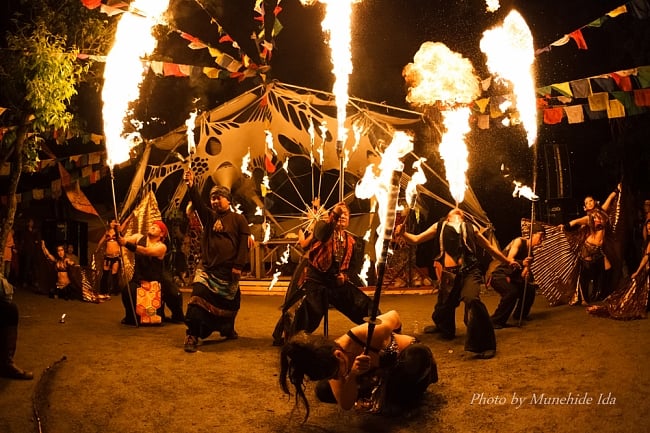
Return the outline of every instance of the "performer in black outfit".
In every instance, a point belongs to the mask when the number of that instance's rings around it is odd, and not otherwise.
[[[125,316],[121,323],[131,325],[136,325],[140,319],[135,317],[131,302],[136,300],[136,290],[142,283],[155,281],[160,283],[162,304],[157,307],[157,316],[164,316],[162,303],[166,303],[172,313],[172,321],[183,322],[182,295],[173,281],[164,271],[163,262],[167,248],[162,240],[167,234],[167,227],[161,220],[153,222],[146,236],[138,233],[125,238],[118,235],[118,243],[135,254],[134,272],[130,282],[122,291],[122,300],[125,310]]]
[[[355,264],[355,240],[353,235],[346,230],[349,224],[349,209],[343,201],[334,206],[327,220],[319,220],[314,227],[314,239],[311,244],[305,279],[296,294],[294,302],[285,306],[285,315],[293,316],[293,321],[289,327],[287,338],[301,330],[311,333],[317,329],[330,304],[356,324],[362,324],[369,313],[373,301],[354,284],[355,276],[351,273],[357,268]]]
[[[486,359],[494,356],[496,352],[496,339],[488,311],[480,299],[480,288],[483,283],[483,276],[479,268],[476,254],[477,246],[482,247],[495,258],[517,269],[520,265],[514,260],[507,257],[495,247],[470,223],[466,222],[464,213],[456,207],[444,218],[430,226],[427,230],[417,235],[404,232],[403,226],[396,227],[395,234],[401,234],[408,243],[417,244],[438,237],[439,252],[435,257],[442,266],[441,284],[436,304],[432,316],[435,327],[429,326],[424,329],[425,333],[440,332],[444,339],[454,339],[456,330],[455,321],[455,310],[462,300],[465,305],[464,321],[467,327],[467,335],[464,350],[476,353],[478,358]]]
[[[203,339],[218,331],[225,339],[237,339],[238,335],[235,329],[235,320],[241,305],[241,292],[239,284],[242,271],[249,258],[250,229],[245,217],[231,210],[231,193],[228,188],[220,185],[214,186],[210,192],[210,206],[204,203],[194,182],[194,173],[188,169],[185,173],[185,180],[189,188],[190,199],[204,227],[201,239],[201,262],[195,273],[192,285],[192,293],[187,307],[186,322],[187,327],[184,348],[187,353],[196,352],[199,338]]]
[[[510,242],[503,252],[508,258],[516,260],[523,269],[513,269],[510,265],[501,264],[491,273],[490,286],[500,295],[501,299],[491,318],[495,329],[500,329],[508,326],[507,322],[512,314],[515,320],[521,318],[527,318],[535,298],[535,289],[530,268],[532,261],[532,248],[537,247],[544,239],[544,227],[539,223],[534,223],[532,229],[532,242],[524,237],[517,237]]]

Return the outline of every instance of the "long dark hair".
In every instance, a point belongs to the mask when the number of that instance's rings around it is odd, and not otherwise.
[[[291,392],[288,385],[287,377],[295,390],[296,406],[301,402],[305,405],[306,412],[303,422],[307,420],[310,411],[309,404],[304,392],[305,388],[304,381],[305,376],[314,381],[333,378],[338,374],[339,362],[334,352],[341,347],[333,341],[317,336],[311,335],[301,331],[291,338],[282,348],[280,354],[280,369],[279,380],[280,386],[284,393],[290,396]]]

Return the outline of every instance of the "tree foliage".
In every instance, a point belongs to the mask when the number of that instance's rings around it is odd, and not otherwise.
[[[22,172],[33,168],[38,159],[39,148],[44,141],[65,133],[73,124],[75,116],[69,108],[81,81],[93,76],[90,63],[83,63],[77,58],[81,48],[90,53],[105,49],[112,26],[100,17],[99,12],[88,11],[78,0],[45,0],[38,2],[19,0],[12,5],[15,9],[10,22],[11,28],[5,36],[5,41],[0,58],[0,107],[7,108],[0,118],[0,126],[5,132],[2,136],[2,162],[11,158],[13,169],[9,189],[10,200],[0,239],[0,245],[4,247],[8,230],[12,226],[16,210],[16,192]]]

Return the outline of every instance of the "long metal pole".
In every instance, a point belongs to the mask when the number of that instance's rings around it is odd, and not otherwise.
[[[396,216],[396,209],[400,188],[401,171],[393,171],[391,179],[391,188],[387,205],[387,212],[384,224],[384,230],[381,254],[377,262],[377,280],[373,298],[372,309],[368,321],[368,329],[366,345],[364,353],[367,355],[370,349],[375,327],[378,323],[377,317],[379,310],[380,299],[386,267],[387,257],[389,246],[392,240]]]
[[[343,141],[337,140],[336,149],[339,160],[339,202],[342,202],[344,199],[344,177],[345,173],[344,168]]]
[[[117,210],[116,199],[115,187],[114,174],[113,166],[109,166],[110,172],[112,192],[112,196],[114,209],[114,214],[115,220],[118,225],[115,234],[117,238],[119,235],[119,219]],[[127,286],[127,292],[129,297],[129,301],[136,327],[140,327],[136,316],[136,312],[135,305],[132,293],[128,282],[126,282]],[[120,259],[121,263],[120,268],[122,275],[122,280],[125,280],[124,260],[122,248],[120,246]]]
[[[518,320],[518,325],[520,328],[522,324],[527,294],[529,282],[530,268],[524,280],[524,286],[522,296],[520,303],[520,312]],[[528,243],[528,257],[532,257],[532,249],[533,227],[535,220],[535,200],[531,200],[531,216]],[[537,145],[534,145],[533,150],[533,178],[532,191],[535,195],[537,178]]]

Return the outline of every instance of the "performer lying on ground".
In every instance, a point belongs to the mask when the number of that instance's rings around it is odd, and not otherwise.
[[[368,332],[368,323],[353,327],[345,334],[334,340],[301,332],[292,337],[281,349],[281,368],[279,378],[280,385],[285,394],[291,395],[288,383],[293,384],[297,405],[300,400],[306,407],[305,422],[309,415],[309,404],[304,392],[304,377],[317,382],[315,391],[317,398],[325,403],[336,403],[344,410],[355,408],[362,411],[391,414],[413,409],[420,401],[429,384],[437,382],[437,367],[431,350],[412,336],[398,334],[402,326],[398,312],[393,310],[381,315],[372,335],[372,341],[365,355]]]

